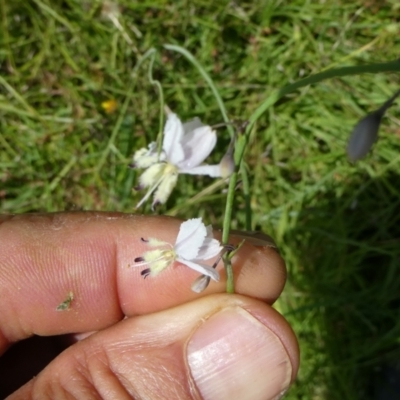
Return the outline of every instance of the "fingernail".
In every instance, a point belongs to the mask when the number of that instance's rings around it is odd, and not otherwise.
[[[266,400],[278,399],[289,386],[291,380],[292,370],[290,359],[280,339],[268,328],[246,311],[238,307],[225,309],[212,316],[201,325],[195,332],[188,343],[187,350],[188,363],[192,376],[203,400],[261,399]]]
[[[276,244],[272,237],[264,233],[255,231],[244,231],[232,230],[231,233],[234,236],[240,239],[244,239],[248,241],[255,246],[266,247],[271,247],[277,249],[278,249]]]

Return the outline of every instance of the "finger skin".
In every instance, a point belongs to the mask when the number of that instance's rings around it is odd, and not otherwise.
[[[208,296],[171,309],[152,314],[129,318],[105,330],[98,332],[70,347],[51,363],[33,380],[8,398],[8,400],[31,399],[109,399],[113,398],[124,399],[136,398],[197,399],[201,398],[198,388],[193,380],[186,361],[187,342],[195,330],[209,318],[221,310],[239,308],[245,310],[254,316],[277,336],[285,349],[290,360],[291,380],[296,376],[299,360],[297,341],[289,325],[277,312],[268,305],[260,301],[237,295],[218,294]]]
[[[74,332],[88,332],[103,329],[114,324],[125,316],[141,315],[166,309],[214,293],[225,292],[225,275],[220,266],[221,279],[219,283],[212,282],[205,292],[197,294],[190,290],[190,285],[199,274],[176,262],[157,276],[144,279],[140,274],[141,268],[129,267],[147,248],[140,238],[154,237],[174,244],[182,220],[166,217],[94,212],[39,214],[8,216],[0,217],[0,320],[0,354],[11,343],[33,335],[54,335]],[[268,247],[256,247],[247,242],[233,260],[237,293],[256,298],[271,303],[278,297],[284,285],[286,276],[284,262],[275,250]],[[64,302],[71,291],[74,297],[68,309],[60,312],[55,309]]]

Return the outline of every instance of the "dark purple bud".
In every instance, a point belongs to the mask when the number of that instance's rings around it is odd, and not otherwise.
[[[148,269],[145,269],[141,271],[141,275],[145,278],[144,279],[148,276],[150,275],[150,268],[146,268]]]
[[[134,262],[138,263],[139,262],[143,262],[144,260],[144,258],[142,257],[138,257],[134,259]]]
[[[347,154],[350,161],[354,162],[365,157],[370,150],[377,139],[380,125],[383,114],[374,112],[361,119],[358,123],[354,128],[351,134],[347,147]]]
[[[400,94],[400,90],[399,90],[377,110],[369,114],[360,120],[354,128],[351,134],[347,147],[347,153],[349,160],[353,162],[365,157],[370,150],[377,139],[382,118],[387,109],[392,105],[395,100]]]

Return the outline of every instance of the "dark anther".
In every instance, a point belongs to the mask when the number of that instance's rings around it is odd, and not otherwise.
[[[222,257],[219,257],[216,262],[212,265],[212,269],[213,267],[215,269],[220,261]],[[209,276],[208,278],[210,278]]]
[[[141,271],[141,275],[145,278],[144,279],[148,276],[150,275],[150,268],[146,268],[148,269],[145,269]]]
[[[152,204],[151,210],[154,212],[157,207],[161,204],[160,202],[156,201],[156,202]]]
[[[144,260],[144,258],[142,257],[138,257],[134,259],[134,262],[137,262],[135,263],[139,262],[143,262]]]
[[[143,238],[141,238],[141,241],[145,243],[148,243],[150,241]]]

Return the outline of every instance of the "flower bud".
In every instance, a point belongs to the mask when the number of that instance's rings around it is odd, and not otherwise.
[[[227,152],[223,157],[220,162],[221,176],[223,178],[227,178],[233,173],[235,169],[235,165],[234,161],[233,156],[230,152]]]
[[[377,110],[369,114],[358,122],[358,124],[354,127],[347,146],[347,153],[349,160],[353,162],[365,157],[370,150],[377,139],[382,118],[386,111],[400,94],[400,90],[399,90],[390,98]]]
[[[347,154],[350,161],[354,162],[366,156],[370,150],[377,139],[380,125],[383,114],[379,112],[374,112],[361,119],[358,123],[354,128],[350,137],[347,147]]]

